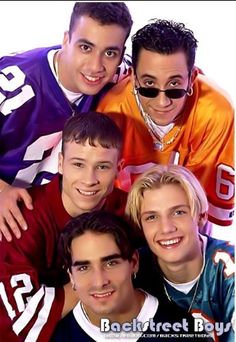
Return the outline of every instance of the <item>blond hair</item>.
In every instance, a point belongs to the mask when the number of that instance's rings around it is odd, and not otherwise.
[[[143,199],[143,195],[146,190],[157,189],[164,185],[171,184],[177,184],[184,190],[188,198],[192,217],[196,219],[202,218],[202,225],[206,223],[208,208],[208,203],[206,195],[201,185],[193,173],[184,167],[179,165],[157,165],[142,174],[137,178],[132,186],[128,196],[126,207],[126,214],[131,221],[140,228],[142,228],[141,221],[141,207]]]

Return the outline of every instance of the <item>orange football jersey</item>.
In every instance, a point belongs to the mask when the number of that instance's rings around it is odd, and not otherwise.
[[[183,113],[169,133],[164,137],[162,150],[157,149],[140,112],[134,95],[132,84],[129,78],[125,79],[107,93],[99,103],[97,110],[113,117],[124,133],[124,145],[123,149],[124,167],[119,175],[118,184],[124,190],[128,191],[135,177],[155,164],[166,164],[171,163],[183,165],[192,171],[199,180],[206,191],[209,203],[209,220],[214,223],[225,226],[232,224],[234,201],[234,109],[227,96],[203,75],[198,75],[193,88],[193,95],[187,98]]]

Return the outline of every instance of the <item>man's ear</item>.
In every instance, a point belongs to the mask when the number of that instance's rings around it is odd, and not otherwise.
[[[72,288],[75,292],[76,289],[76,286],[74,281],[72,273],[71,274],[69,267],[67,270],[68,275],[69,275]]]
[[[62,152],[59,152],[58,155],[58,171],[62,176],[63,172],[63,156]]]
[[[69,275],[71,281],[72,275],[72,274],[69,268],[67,270],[68,275]]]
[[[194,66],[192,70],[191,74],[190,83],[192,87],[193,85],[193,84],[196,78],[199,73],[199,69],[198,68]]]
[[[200,214],[199,216],[198,223],[199,231],[200,233],[202,229],[205,225],[207,221],[208,217],[208,216],[207,212]]]
[[[139,269],[139,254],[137,250],[136,250],[133,255],[131,259],[132,266],[133,270],[133,274],[137,273]]]
[[[188,96],[192,96],[193,92],[193,85],[196,78],[198,74],[199,73],[198,68],[194,67],[193,68],[191,72],[190,79],[189,81],[187,94]]]
[[[119,160],[118,163],[117,167],[118,171],[118,172],[122,171],[122,170],[124,166],[124,162],[125,162],[124,158],[123,158]]]
[[[69,33],[70,32],[66,31],[65,30],[62,43],[62,47],[66,46],[70,41]]]
[[[119,65],[122,63],[124,56],[126,48],[126,45],[125,47],[124,45],[123,50],[120,57]]]
[[[133,67],[131,67],[131,72],[130,79],[133,85],[134,88],[135,86],[135,76]]]

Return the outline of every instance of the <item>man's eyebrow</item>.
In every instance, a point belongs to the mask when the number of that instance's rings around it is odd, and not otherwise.
[[[152,215],[156,213],[156,211],[154,210],[148,210],[146,211],[145,211],[141,213],[141,217],[145,215]]]
[[[172,211],[175,210],[183,208],[187,208],[190,209],[190,206],[186,204],[178,204],[180,205],[176,205],[169,208],[168,210]],[[145,215],[154,215],[159,212],[157,211],[159,210],[148,210],[146,211],[145,211],[141,213],[141,217]]]
[[[115,253],[110,255],[109,255],[101,258],[101,260],[102,262],[107,261],[113,259],[117,259],[122,258],[121,254]]]
[[[156,81],[156,77],[152,75],[146,73],[144,74],[143,74],[139,77],[142,79],[148,77],[148,78],[155,79]]]
[[[85,44],[90,46],[95,47],[95,44],[89,41],[88,40],[83,38],[79,38],[77,41],[77,43],[80,43]],[[119,47],[115,46],[109,46],[104,49],[105,50],[121,51],[121,49]]]
[[[72,265],[73,267],[85,265],[89,265],[90,263],[90,261],[86,260],[80,260],[82,261],[77,260],[73,262]]]
[[[80,43],[81,43],[92,46],[95,46],[95,44],[91,42],[86,39],[82,38],[80,38],[75,42]]]
[[[73,162],[79,161],[77,162],[82,162],[86,163],[87,161],[88,160],[83,158],[77,157],[72,157],[68,159]],[[115,164],[111,161],[107,160],[100,160],[96,162],[96,165],[104,164],[111,165],[111,166]]]
[[[85,159],[84,158],[76,157],[71,157],[70,160],[81,161],[85,161]]]
[[[176,205],[170,208],[172,210],[173,210],[185,207],[186,208],[190,208],[190,205],[186,204],[178,204],[180,205]]]
[[[120,53],[121,49],[119,47],[115,46],[109,46],[104,49],[106,50],[119,51]]]
[[[179,78],[184,79],[184,76],[181,74],[173,74],[175,75],[171,75],[168,79],[170,80],[174,78]]]
[[[122,258],[121,254],[117,253],[113,253],[115,254],[108,255],[104,257],[101,258],[101,261],[104,262],[109,260]],[[85,266],[91,264],[91,261],[87,260],[77,260],[72,263],[73,268],[74,267],[79,266]]]
[[[154,76],[147,73],[143,74],[140,76],[141,79],[147,77],[155,80],[158,79]],[[170,80],[174,78],[179,78],[183,79],[184,78],[182,74],[175,74],[173,75],[172,75],[167,79]]]
[[[98,164],[108,164],[113,165],[113,162],[112,162],[108,160],[101,160],[96,163]]]

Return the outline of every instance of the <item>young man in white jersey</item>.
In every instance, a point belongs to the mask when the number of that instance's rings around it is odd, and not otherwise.
[[[193,173],[183,166],[171,165],[158,165],[148,170],[135,181],[128,196],[126,212],[131,219],[143,232],[150,249],[142,250],[140,273],[138,279],[138,285],[155,295],[164,293],[169,301],[173,302],[185,309],[195,317],[198,327],[208,325],[209,332],[215,341],[234,341],[234,317],[235,281],[234,246],[230,242],[218,240],[200,233],[207,219],[208,207],[208,201],[201,185]]]

